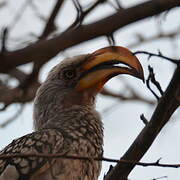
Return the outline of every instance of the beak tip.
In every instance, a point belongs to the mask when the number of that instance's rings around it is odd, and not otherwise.
[[[143,70],[139,70],[141,71],[137,72],[137,76],[136,77],[143,81],[144,84],[145,82],[144,74]]]
[[[144,75],[142,79],[142,80],[145,85],[145,80]]]
[[[140,78],[143,82],[144,84],[145,82],[144,74],[143,71],[140,75]]]

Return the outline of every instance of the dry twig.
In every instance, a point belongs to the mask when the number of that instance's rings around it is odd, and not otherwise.
[[[148,123],[148,121],[144,115],[145,114],[141,114],[140,117],[140,118],[143,122],[146,126]]]
[[[127,45],[127,47],[132,48],[134,48],[140,45],[154,41],[156,41],[160,39],[166,39],[166,38],[171,40],[175,40],[176,38],[180,37],[180,27],[170,32],[164,33],[165,32],[160,32],[150,37],[146,37],[142,34],[136,33],[135,36],[137,39],[137,41],[131,44]]]
[[[15,154],[1,154],[0,156],[0,160],[5,160],[15,158],[25,158],[29,157],[44,158],[52,159],[55,158],[67,159],[74,160],[87,160],[102,161],[114,163],[120,163],[133,165],[137,165],[145,167],[151,166],[156,167],[176,168],[180,168],[180,164],[167,164],[161,163],[160,164],[159,159],[157,161],[150,163],[142,162],[138,162],[129,160],[125,160],[121,159],[121,160],[109,158],[103,157],[90,157],[82,156],[64,155],[60,154],[62,153],[52,154],[36,153],[32,153],[22,154],[24,153],[19,154],[13,153]]]
[[[0,128],[3,128],[10,124],[12,122],[20,116],[24,109],[24,104],[21,104],[21,106],[19,110],[11,117],[4,122],[0,124]]]
[[[160,97],[154,92],[150,86],[150,82],[152,82],[156,87],[159,91],[161,95],[162,96],[164,92],[163,92],[159,82],[155,79],[155,76],[153,68],[150,66],[148,66],[149,74],[149,75],[146,81],[146,84],[148,88],[158,101]]]
[[[180,66],[180,60],[175,59],[167,57],[168,56],[164,56],[159,50],[158,54],[145,51],[137,51],[133,53],[135,55],[140,54],[144,54],[148,55],[148,60],[152,57],[158,57],[169,61],[177,65],[178,66]]]

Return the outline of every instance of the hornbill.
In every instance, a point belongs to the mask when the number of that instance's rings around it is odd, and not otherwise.
[[[15,140],[2,150],[0,154],[30,154],[34,153],[53,154],[60,154],[64,156],[91,157],[97,157],[101,158],[103,155],[103,124],[99,115],[95,108],[95,97],[101,90],[106,82],[113,77],[120,74],[128,74],[143,80],[143,70],[139,61],[133,53],[126,48],[118,46],[113,46],[100,49],[90,54],[81,55],[65,59],[53,68],[45,81],[38,90],[35,98],[34,107],[34,123],[35,131]],[[0,180],[54,180],[97,180],[101,169],[101,162],[92,160],[69,159],[55,158],[50,159],[41,157],[18,157],[14,158],[0,159]]]

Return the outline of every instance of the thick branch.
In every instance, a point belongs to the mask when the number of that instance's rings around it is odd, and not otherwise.
[[[160,131],[168,121],[173,113],[179,107],[180,103],[180,69],[178,66],[169,85],[164,94],[160,99],[158,105],[155,110],[150,121],[144,128],[133,143],[129,149],[124,155],[122,158],[124,160],[128,160],[139,161],[147,151],[159,133]],[[118,163],[107,175],[105,179],[108,180],[126,180],[130,172],[131,172],[135,165],[126,165],[122,163]]]
[[[37,42],[19,50],[14,51],[10,52],[6,52],[4,55],[0,57],[0,72],[7,73],[11,69],[15,68],[16,66],[28,63],[34,61],[41,61],[46,62],[50,59],[57,55],[60,51],[78,44],[85,41],[101,36],[113,33],[114,31],[127,25],[143,19],[160,13],[167,10],[180,5],[180,0],[152,0],[147,2],[146,2],[127,9],[121,10],[110,16],[98,21],[91,24],[84,25],[77,28],[68,30],[56,37],[48,40],[44,40],[39,42]]]
[[[20,83],[24,82],[24,81],[28,75],[22,71],[16,68],[12,70],[8,73],[8,74],[13,77],[17,79],[19,82]]]
[[[7,86],[0,86],[0,102],[4,104],[6,106],[7,106],[13,103],[24,103],[32,101],[34,99],[36,92],[40,85],[40,83],[36,81],[37,82],[33,82],[28,88],[24,94],[23,90],[17,87],[18,88],[13,88],[13,89]]]

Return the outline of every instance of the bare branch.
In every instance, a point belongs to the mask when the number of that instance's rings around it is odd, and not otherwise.
[[[118,7],[120,5],[119,3],[118,4],[116,3],[116,5],[113,4],[113,2],[110,1],[107,1],[108,4],[111,6],[111,7],[117,11],[119,10],[119,7]],[[119,2],[117,1],[117,2]],[[116,6],[117,5],[117,6]]]
[[[153,162],[151,163],[139,162],[127,160],[120,160],[103,157],[95,157],[77,156],[63,155],[60,153],[53,154],[37,153],[29,153],[25,154],[21,153],[22,154],[15,153],[13,154],[1,154],[0,156],[0,160],[3,160],[15,158],[24,158],[31,157],[42,158],[46,158],[50,159],[55,158],[67,159],[74,160],[85,160],[104,161],[114,163],[122,163],[128,165],[137,165],[145,167],[151,166],[155,167],[159,167],[176,168],[180,168],[180,164],[167,164],[159,163],[159,161]]]
[[[162,96],[163,94],[163,92],[159,82],[155,79],[155,76],[153,68],[150,66],[148,66],[149,74],[149,75],[146,81],[146,84],[148,88],[155,97],[158,101],[159,100],[159,96],[154,92],[150,86],[150,81],[154,84],[159,91]]]
[[[9,29],[11,29],[15,27],[15,26],[19,21],[24,13],[26,9],[31,3],[32,0],[26,0],[23,4],[19,9],[17,12],[17,13],[14,17],[11,24],[10,25]]]
[[[129,8],[119,11],[112,15],[103,19],[98,21],[91,24],[83,25],[78,28],[74,28],[70,30],[66,31],[58,36],[51,39],[39,41],[32,44],[24,48],[10,52],[6,52],[4,56],[0,62],[0,71],[5,73],[19,65],[20,65],[35,61],[43,61],[44,63],[55,56],[61,51],[85,41],[101,36],[109,34],[127,25],[148,17],[155,15],[172,8],[180,5],[180,0],[168,0],[164,1],[160,0],[151,0]]]
[[[40,83],[38,82],[34,82],[26,89],[25,94],[23,90],[17,87],[18,88],[13,88],[13,89],[9,87],[4,85],[5,86],[0,86],[0,102],[4,103],[4,108],[1,110],[5,110],[6,107],[13,103],[24,103],[32,101],[34,99],[36,92],[40,85]]]
[[[8,33],[8,28],[7,27],[3,29],[2,36],[2,41],[1,52],[0,52],[2,56],[6,50],[6,44]]]
[[[157,33],[157,34],[147,38],[148,37],[146,37],[142,34],[137,33],[135,36],[136,38],[137,36],[137,41],[131,44],[127,45],[127,47],[132,48],[136,47],[142,44],[147,43],[158,40],[159,39],[167,38],[172,40],[176,40],[174,39],[179,37],[177,36],[180,36],[180,28],[178,28],[175,30],[167,33],[159,32],[161,33]]]
[[[154,105],[155,103],[154,101],[148,100],[147,99],[140,96],[136,94],[135,93],[130,95],[131,96],[127,96],[127,97],[122,94],[118,93],[118,94],[111,91],[105,88],[103,88],[103,90],[101,92],[102,95],[108,96],[121,100],[126,101],[130,101],[128,100],[133,101],[139,101],[144,102],[151,105]]]
[[[75,8],[76,8],[77,14],[76,18],[74,22],[72,24],[68,29],[69,29],[80,26],[87,15],[91,12],[97,7],[98,7],[98,5],[105,2],[107,0],[98,0],[87,9],[85,11],[79,2],[78,0],[72,0],[73,3]]]
[[[144,115],[145,114],[141,114],[140,117],[140,118],[143,122],[146,126],[148,123],[148,121]]]
[[[115,0],[116,4],[119,9],[123,9],[123,8],[120,2],[118,1],[120,0]]]
[[[0,128],[3,128],[10,124],[12,122],[19,117],[19,114],[20,116],[24,109],[24,104],[21,104],[21,106],[19,110],[11,117],[4,122],[0,124]]]
[[[41,39],[46,38],[48,35],[56,29],[55,26],[54,22],[56,17],[57,17],[57,15],[60,9],[61,8],[64,1],[65,0],[57,0],[57,2],[54,7],[51,14],[50,15],[50,16],[43,31],[41,36],[38,38]]]
[[[108,34],[107,37],[108,42],[110,46],[114,46],[116,43],[115,44],[115,39],[113,33],[112,34]]]
[[[20,82],[18,83],[23,83],[28,75],[22,71],[16,68],[12,70],[8,73],[8,74],[13,77],[15,78]]]
[[[155,57],[157,57],[162,58],[171,62],[179,66],[180,66],[180,60],[175,59],[167,57],[163,55],[162,54],[159,50],[159,53],[157,54],[145,51],[137,51],[133,53],[135,55],[140,54],[144,54],[148,55],[148,59],[149,59],[154,56]]]
[[[124,160],[132,160],[139,161],[147,151],[159,133],[160,131],[169,120],[171,116],[174,112],[180,105],[180,69],[178,66],[169,85],[161,98],[158,103],[158,105],[155,110],[148,124],[146,125],[122,158]],[[125,180],[134,167],[136,165],[126,165],[122,163],[118,163],[106,176],[105,180],[117,180],[117,179],[121,180]]]
[[[44,65],[40,63],[42,62],[34,62],[33,70],[32,70],[31,74],[27,75],[24,80],[24,81],[19,84],[18,88],[24,91],[22,92],[25,93],[28,89],[34,82],[38,82],[38,78],[39,72],[41,68],[41,67]]]
[[[41,21],[46,22],[46,17],[45,19],[44,15],[42,15],[39,11],[39,9],[33,1],[31,1],[30,4],[29,4],[32,9],[35,13],[35,14]]]
[[[161,176],[161,177],[150,179],[153,180],[157,180],[166,178],[167,180],[168,176]]]

